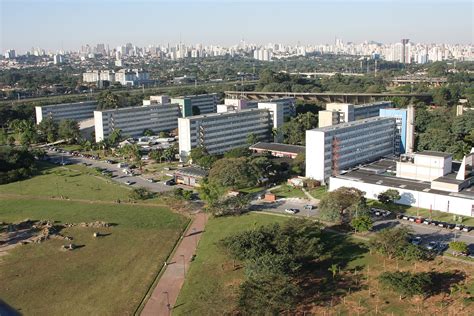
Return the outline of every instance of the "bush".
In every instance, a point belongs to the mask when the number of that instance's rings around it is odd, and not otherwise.
[[[461,253],[467,253],[468,251],[468,247],[466,243],[461,241],[454,241],[449,243],[449,247],[456,252]]]
[[[134,188],[130,194],[130,198],[136,200],[144,200],[149,199],[154,197],[154,193],[144,188]]]
[[[0,184],[4,184],[16,181],[27,178],[33,174],[35,170],[34,165],[35,162],[33,154],[29,152],[27,148],[17,148],[10,146],[0,146]]]
[[[370,216],[362,216],[358,217],[352,218],[351,225],[355,230],[359,232],[363,232],[371,230],[373,225],[373,222]]]
[[[432,286],[432,281],[429,273],[424,272],[418,273],[413,274],[409,272],[404,272],[399,271],[395,272],[386,272],[382,273],[379,277],[380,282],[385,286],[395,291],[401,295],[408,296],[421,295],[425,296],[428,295]]]

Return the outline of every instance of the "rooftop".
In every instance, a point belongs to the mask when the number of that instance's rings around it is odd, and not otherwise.
[[[373,163],[367,164],[360,168],[356,168],[338,176],[338,178],[354,180],[354,181],[387,186],[391,187],[416,191],[432,193],[449,196],[455,196],[465,198],[474,199],[474,185],[464,189],[459,192],[450,192],[431,189],[431,182],[396,177],[394,173],[396,169],[396,160],[386,159],[382,159]],[[454,179],[454,172],[446,176],[435,179],[435,181],[449,183],[458,183],[461,181]]]
[[[254,150],[262,150],[275,151],[288,153],[297,154],[304,153],[305,151],[305,146],[291,145],[279,143],[275,143],[259,142],[249,147],[249,149]]]
[[[208,175],[208,171],[199,167],[189,166],[190,167],[185,167],[180,169],[175,172],[175,174],[177,174],[194,177],[200,177],[202,178],[207,176]]]
[[[433,151],[423,151],[415,153],[415,155],[422,155],[427,156],[440,157],[445,158],[452,157],[452,154],[448,153]]]
[[[97,103],[97,101],[93,100],[95,101],[86,101],[67,103],[53,104],[49,105],[37,106],[40,107],[54,107],[69,106],[73,106],[78,105],[76,106],[87,105],[96,105]]]
[[[316,128],[308,131],[322,131],[324,132],[331,131],[343,128],[361,125],[372,122],[381,121],[391,120],[395,120],[394,118],[388,117],[370,117],[372,118],[368,118],[339,124],[328,126],[320,128]]]

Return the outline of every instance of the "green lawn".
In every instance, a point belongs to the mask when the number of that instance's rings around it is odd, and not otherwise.
[[[234,306],[236,297],[236,291],[243,277],[243,270],[234,270],[233,263],[226,254],[225,251],[218,246],[218,242],[224,238],[238,232],[254,227],[271,223],[282,222],[288,220],[286,217],[271,216],[260,214],[249,214],[237,217],[210,218],[198,247],[197,256],[190,266],[186,281],[179,295],[176,307],[173,311],[173,315],[218,315],[229,314],[232,310]]]
[[[46,164],[41,164],[40,174],[29,179],[22,181],[15,182],[0,186],[0,194],[17,194],[44,198],[59,197],[61,196],[73,199],[112,201],[119,199],[127,199],[130,191],[130,189],[102,176],[93,169],[79,165],[70,165],[62,167]]]
[[[290,314],[303,314],[303,310],[314,315],[334,314],[347,315],[357,314],[364,315],[372,314],[376,308],[381,315],[412,315],[421,314],[416,299],[406,298],[402,300],[392,291],[381,286],[378,281],[378,276],[385,271],[434,271],[443,272],[460,270],[459,264],[438,258],[427,264],[385,259],[379,255],[370,253],[366,247],[366,243],[349,236],[326,231],[324,234],[328,249],[331,249],[331,254],[321,256],[319,264],[306,271],[305,283],[307,294]],[[191,263],[187,278],[179,296],[172,315],[231,315],[236,309],[239,286],[245,277],[238,261],[235,266],[240,267],[235,271],[231,257],[217,243],[225,237],[259,225],[286,221],[284,217],[253,213],[238,217],[216,218],[210,219],[199,245],[195,261]],[[421,309],[428,314],[435,314],[445,294],[439,294],[425,300]],[[455,296],[446,313],[458,311],[462,314],[468,311],[472,303],[455,300],[460,296]],[[331,275],[328,268],[335,262],[339,269],[335,280]],[[468,266],[461,267],[468,277],[472,276],[473,268]],[[469,289],[474,286],[473,281],[469,281],[466,285]]]
[[[278,188],[270,191],[273,193],[279,198],[307,198],[303,191],[301,189],[285,184],[283,184]]]
[[[310,189],[307,191],[311,194],[310,195],[317,199],[321,199],[322,197],[326,195],[327,191],[327,187],[325,186],[319,186],[321,187],[312,188],[314,189]]]
[[[111,202],[117,198],[126,199],[130,191],[125,187],[111,182],[100,176],[96,176],[94,171],[81,166],[49,167],[42,170],[42,174],[23,181],[0,186],[0,222],[16,222],[26,219],[38,220],[45,219],[68,223],[103,221],[116,224],[112,227],[99,229],[74,227],[63,229],[62,234],[73,237],[73,244],[84,246],[70,252],[60,251],[61,246],[69,242],[63,240],[51,239],[39,244],[22,245],[8,251],[7,255],[0,257],[0,299],[22,314],[49,315],[125,315],[133,313],[189,220],[184,217],[172,212],[166,206],[118,204]],[[57,189],[61,194],[77,201],[49,199],[57,194]],[[111,234],[100,238],[93,238],[94,231]]]

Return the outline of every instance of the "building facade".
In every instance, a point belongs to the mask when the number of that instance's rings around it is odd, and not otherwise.
[[[179,139],[179,153],[181,161],[186,161],[191,149],[201,146],[205,147],[210,154],[220,154],[235,148],[247,145],[247,135],[254,134],[260,141],[269,141],[272,136],[271,132],[273,124],[271,112],[265,109],[249,109],[235,112],[217,113],[205,115],[192,116],[178,119]]]
[[[171,99],[171,103],[175,103],[180,105],[181,112],[183,117],[191,116],[196,114],[200,115],[205,114],[216,113],[217,111],[218,96],[215,93],[213,94],[193,95],[189,96],[185,96]]]
[[[109,136],[113,130],[118,129],[122,130],[122,135],[127,136],[134,137],[142,135],[145,129],[149,129],[156,133],[163,131],[168,131],[178,128],[179,106],[176,104],[169,104],[163,105],[160,104],[156,105],[122,108],[98,111],[94,111],[95,131],[96,143]]]
[[[396,122],[396,135],[395,139],[394,144],[395,155],[405,154],[407,146],[407,138],[408,136],[407,131],[408,113],[407,109],[380,109],[380,117],[391,117],[395,118]]]
[[[329,177],[334,174],[338,174],[342,171],[362,163],[372,161],[385,156],[390,156],[394,154],[394,144],[396,123],[394,118],[385,118],[375,117],[327,127],[310,130],[306,131],[306,176],[318,180],[325,183]]]
[[[65,119],[69,119],[73,120],[78,121],[86,120],[94,117],[94,111],[97,107],[97,101],[84,101],[86,102],[66,103],[53,105],[39,106],[35,106],[36,120],[38,125],[43,119],[50,118],[58,122]]]

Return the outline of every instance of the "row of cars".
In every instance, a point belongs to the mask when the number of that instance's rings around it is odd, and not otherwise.
[[[430,225],[448,229],[461,231],[465,232],[469,232],[473,230],[474,228],[474,227],[466,225],[449,223],[445,222],[422,218],[423,217],[418,217],[410,216],[402,214],[400,214],[396,217],[399,219],[419,224]]]

